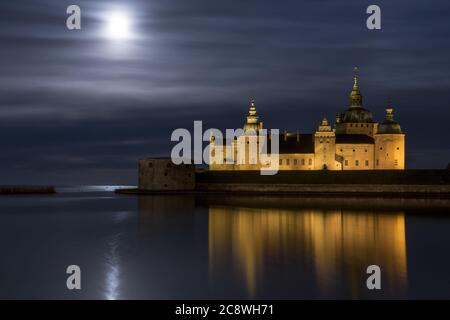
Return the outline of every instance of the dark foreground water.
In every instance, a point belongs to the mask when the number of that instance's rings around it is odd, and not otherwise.
[[[59,194],[42,196],[0,196],[0,298],[117,299],[173,299],[260,298],[264,299],[343,298],[450,298],[450,204],[448,200],[305,198],[255,197],[131,196],[119,195],[94,188],[70,188]],[[373,263],[382,268],[382,289],[376,292],[366,289],[366,267]],[[70,292],[66,287],[66,267],[73,264],[80,265],[82,274],[82,290]]]

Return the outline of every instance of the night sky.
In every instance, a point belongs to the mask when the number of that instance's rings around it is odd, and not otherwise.
[[[266,127],[313,132],[324,115],[333,122],[336,114],[347,109],[354,65],[360,67],[360,84],[365,107],[373,112],[375,120],[382,121],[387,101],[391,99],[397,119],[406,134],[407,168],[444,168],[450,161],[449,121],[450,117],[450,2],[446,0],[425,1],[301,0],[197,0],[107,1],[22,0],[0,2],[0,184],[135,184],[138,158],[168,155],[173,145],[169,136],[175,128],[193,128],[193,120],[203,120],[204,127],[233,128],[242,127],[247,112],[250,97],[255,96],[257,110]],[[125,12],[130,18],[130,36],[125,39],[113,39],[105,33],[108,16],[115,11]],[[382,31],[371,31],[366,28],[366,7],[371,4],[380,5],[382,12]],[[80,5],[82,12],[82,31],[69,31],[66,27],[66,8],[71,4]]]

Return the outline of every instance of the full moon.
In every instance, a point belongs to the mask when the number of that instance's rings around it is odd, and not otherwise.
[[[129,16],[123,12],[113,12],[108,14],[106,21],[106,37],[113,39],[122,40],[127,39],[131,37],[130,20]]]

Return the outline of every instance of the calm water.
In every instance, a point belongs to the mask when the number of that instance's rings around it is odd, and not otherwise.
[[[301,198],[254,197],[133,196],[117,195],[102,188],[67,188],[57,195],[35,196],[0,196],[0,298],[126,299],[141,298],[146,299],[289,298],[450,298],[450,204],[449,200]],[[377,263],[382,269],[382,290],[378,292],[368,291],[365,287],[365,267]],[[78,264],[82,271],[82,291],[66,290],[66,266]]]

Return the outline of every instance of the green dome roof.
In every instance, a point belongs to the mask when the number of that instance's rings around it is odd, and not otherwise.
[[[402,134],[402,131],[400,126],[393,118],[393,108],[389,106],[386,110],[387,114],[386,113],[386,118],[378,127],[378,134]]]
[[[372,123],[373,121],[371,112],[366,109],[362,107],[362,95],[359,89],[357,70],[359,69],[355,68],[354,81],[353,85],[352,90],[349,97],[349,108],[345,112],[340,115],[339,119],[341,123]]]
[[[345,123],[372,123],[373,121],[371,112],[364,108],[359,106],[352,106],[345,112],[340,116],[340,122]]]

